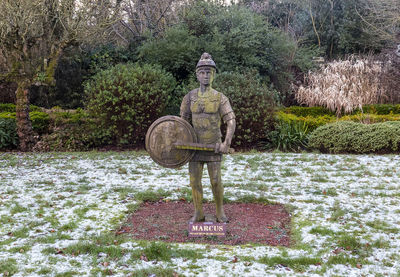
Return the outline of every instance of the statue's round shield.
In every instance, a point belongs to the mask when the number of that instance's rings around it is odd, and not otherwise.
[[[174,168],[180,167],[190,161],[195,153],[195,151],[179,149],[175,149],[173,144],[177,142],[184,142],[195,143],[197,142],[197,138],[193,128],[188,122],[181,118],[176,116],[164,116],[152,123],[147,132],[145,141],[146,149],[154,161],[163,167]]]

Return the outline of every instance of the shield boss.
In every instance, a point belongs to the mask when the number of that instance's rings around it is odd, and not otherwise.
[[[174,168],[180,167],[190,161],[196,151],[176,149],[172,145],[178,141],[182,142],[197,143],[197,138],[193,128],[188,122],[181,118],[176,116],[164,116],[152,123],[147,132],[145,141],[146,149],[154,161],[163,167]]]

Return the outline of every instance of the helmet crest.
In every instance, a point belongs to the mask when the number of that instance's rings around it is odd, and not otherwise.
[[[207,66],[214,67],[216,70],[216,65],[214,61],[212,59],[211,55],[208,53],[203,53],[201,56],[201,57],[196,66],[196,70],[197,69],[200,67]]]

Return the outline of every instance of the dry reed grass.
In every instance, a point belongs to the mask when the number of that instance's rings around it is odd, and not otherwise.
[[[358,108],[362,109],[362,106],[368,104],[376,104],[380,102],[383,97],[383,91],[380,82],[380,77],[382,70],[382,63],[369,57],[365,58],[358,58],[351,55],[348,59],[344,60],[335,61],[328,63],[318,72],[309,72],[306,78],[307,87],[301,86],[297,91],[295,96],[298,102],[310,106],[323,106],[335,112],[339,117],[344,113],[349,113]]]

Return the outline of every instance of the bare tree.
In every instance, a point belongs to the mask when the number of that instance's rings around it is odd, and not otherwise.
[[[65,48],[94,36],[99,37],[115,18],[118,14],[116,7],[118,3],[113,3],[109,0],[96,1],[84,0],[38,0],[34,1],[26,0],[0,0],[0,57],[3,57],[2,67],[0,73],[0,80],[13,82],[17,83],[16,98],[16,109],[17,129],[20,142],[20,150],[29,151],[35,143],[29,113],[29,87],[36,84],[54,85],[54,74],[58,59]]]
[[[366,31],[371,32],[384,38],[390,41],[396,41],[396,37],[400,34],[400,0],[382,0],[378,1],[374,0],[363,0],[368,11],[368,15],[362,15],[358,10],[357,12],[362,19],[366,24]],[[400,41],[397,41],[399,45]]]
[[[182,4],[187,2],[187,0],[125,0],[122,4],[122,18],[119,25],[113,25],[114,31],[124,42],[129,42],[130,40],[142,38],[146,33],[148,33],[155,37],[162,35],[166,29],[168,27],[177,22],[178,18],[177,12]]]

